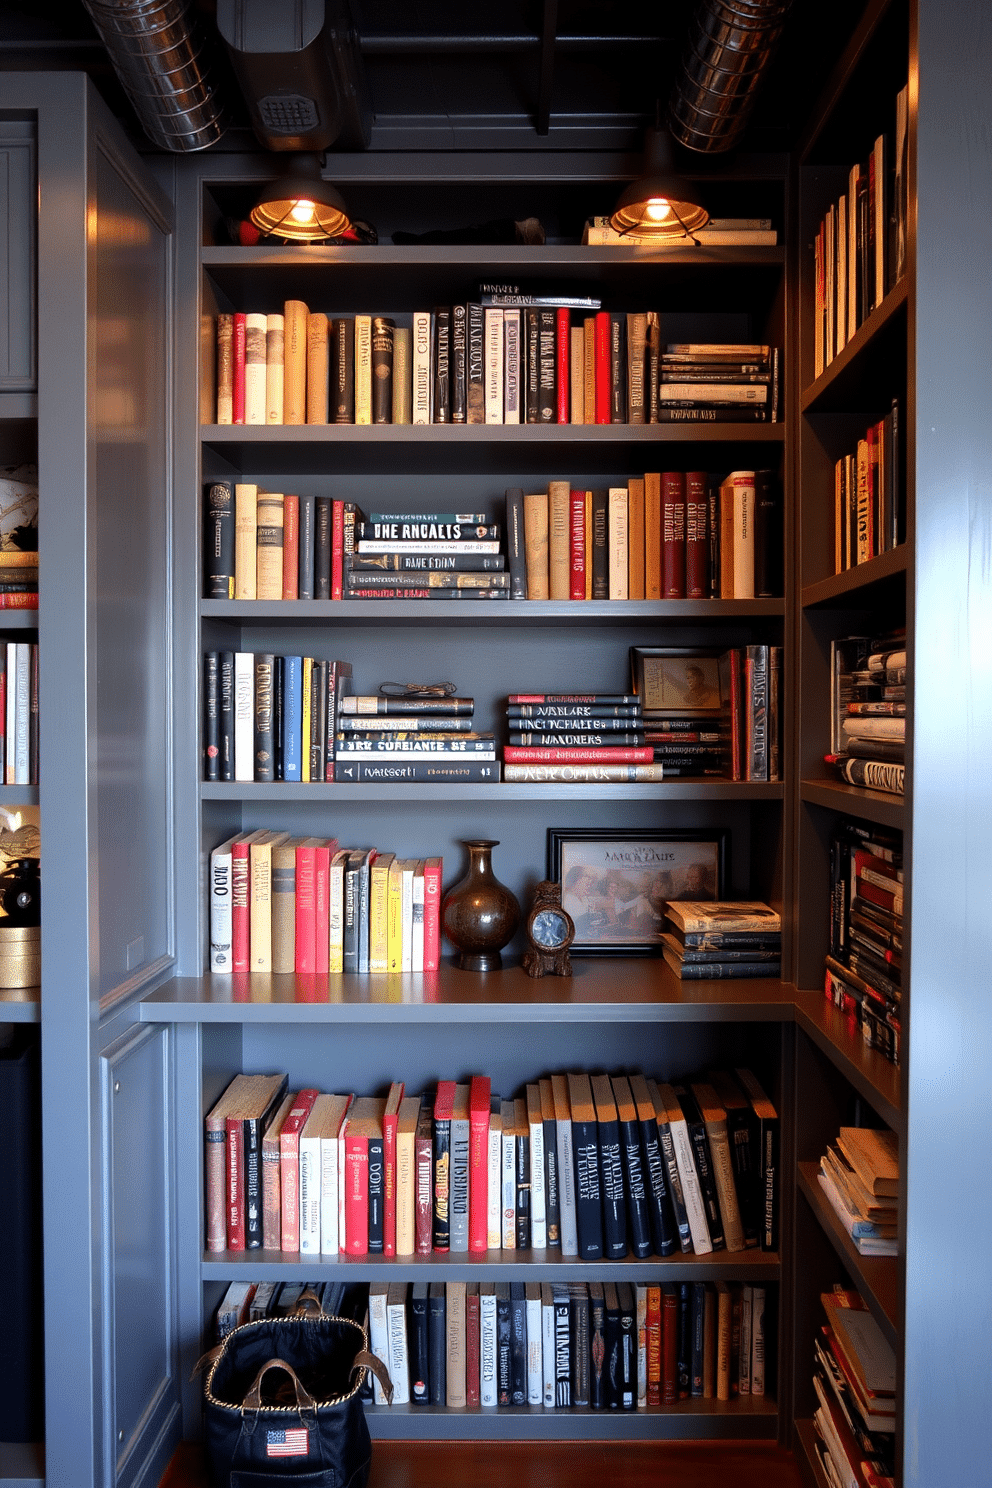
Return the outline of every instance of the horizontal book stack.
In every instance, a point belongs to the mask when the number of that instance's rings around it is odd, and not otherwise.
[[[762,902],[702,901],[670,901],[666,907],[666,928],[661,935],[664,958],[681,979],[779,977],[781,973],[781,917],[775,910]]]
[[[504,779],[508,781],[553,781],[562,783],[615,782],[648,782],[663,779],[663,767],[655,762],[652,748],[645,743],[641,701],[635,694],[513,694],[507,702],[508,743],[504,751]]]
[[[814,378],[821,374],[905,272],[908,186],[907,144],[908,138],[908,86],[897,94],[893,135],[881,134],[876,138],[868,161],[855,163],[850,169],[846,191],[828,209],[814,239]]]
[[[899,1186],[898,1142],[891,1130],[842,1127],[836,1141],[830,1144],[821,1161],[818,1181],[832,1208],[860,1254],[894,1256],[898,1254],[897,1229]]]
[[[445,696],[386,696],[375,694],[343,697],[335,744],[335,779],[345,782],[370,781],[381,783],[428,782],[499,782],[500,774],[494,734],[473,729],[474,698]]]
[[[207,1117],[208,1251],[260,1248],[337,1256],[537,1251],[586,1261],[777,1248],[778,1116],[751,1070],[739,1069],[673,1085],[640,1076],[571,1073],[534,1080],[515,1098],[501,1099],[483,1075],[462,1083],[442,1080],[432,1092],[413,1096],[397,1081],[384,1098],[322,1094],[314,1089],[286,1093],[286,1076],[237,1076]],[[261,1175],[248,1172],[241,1150],[262,1152]],[[249,1223],[244,1216],[260,1194],[266,1222]]]
[[[894,399],[890,413],[877,423],[869,427],[854,453],[843,456],[835,465],[835,572],[840,573],[897,546],[905,529],[903,505],[898,400]]]
[[[905,631],[899,631],[885,637],[844,637],[831,642],[832,707],[830,752],[824,757],[846,783],[903,795],[905,784],[906,678]]]
[[[484,514],[433,513],[391,514],[375,512],[355,522],[353,542],[344,556],[344,599],[508,599],[511,578],[506,571],[499,524],[488,522]]]
[[[831,840],[830,879],[831,901],[830,946],[826,960],[825,995],[859,1026],[863,1040],[898,1065],[901,1022],[903,926],[902,833],[848,820],[836,827]]]
[[[38,783],[39,712],[38,673],[38,645],[25,642],[9,642],[0,647],[0,716],[3,726],[0,736],[0,754],[3,782],[8,785],[34,785]]]
[[[699,421],[724,422],[777,422],[779,415],[779,349],[768,345],[745,343],[670,343],[660,357],[657,421],[670,423]]]
[[[370,849],[340,848],[336,839],[291,836],[288,832],[260,830],[236,835],[215,847],[210,856],[209,907],[211,972],[218,974],[275,973],[303,976],[348,973],[433,971],[439,966],[442,858],[404,859]]]
[[[816,1450],[826,1481],[833,1485],[852,1485],[856,1488],[895,1488],[895,1437],[897,1413],[896,1356],[858,1293],[838,1287],[820,1296],[828,1320],[816,1341],[813,1382],[819,1406],[813,1414],[817,1435]]]
[[[35,464],[0,467],[0,609],[38,609],[38,472]]]
[[[335,739],[343,698],[351,688],[352,663],[303,656],[245,652],[211,651],[204,654],[204,779],[209,781],[317,783],[335,780]]]
[[[778,239],[778,233],[773,227],[771,218],[711,218],[705,227],[668,242],[659,242],[657,236],[639,233],[636,229],[621,232],[614,228],[609,217],[597,216],[586,222],[581,243],[587,246],[646,246],[654,249],[681,248],[697,243],[703,246],[720,247],[741,247],[776,246]]]

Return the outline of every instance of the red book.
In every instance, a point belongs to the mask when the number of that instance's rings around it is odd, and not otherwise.
[[[646,1325],[645,1330],[647,1387],[646,1404],[656,1406],[661,1404],[661,1287],[648,1285],[646,1297]]]
[[[341,600],[343,593],[344,511],[344,501],[334,500],[332,504],[331,549],[331,600]]]
[[[0,594],[0,608],[9,609],[38,609],[38,592],[27,592],[21,593],[11,592]]]
[[[678,1343],[678,1299],[674,1285],[668,1284],[661,1289],[661,1352],[662,1358],[661,1383],[662,1403],[667,1404],[674,1402],[678,1397],[678,1372],[677,1365]]]
[[[662,599],[682,598],[686,597],[686,477],[680,472],[663,472],[662,477]]]
[[[315,971],[315,855],[320,838],[308,838],[296,848],[295,940],[295,970],[298,975],[312,975]]]
[[[721,666],[726,666],[728,673],[726,690],[723,685],[723,677],[721,672],[721,693],[725,690],[729,701],[729,756],[730,776],[731,780],[743,780],[743,700],[742,655],[739,648],[732,648],[721,661]]]
[[[685,561],[685,598],[705,598],[709,596],[709,558],[707,473],[691,471],[685,474],[685,534],[686,538]]]
[[[330,859],[337,850],[337,839],[320,841],[315,849],[314,872],[314,969],[317,974],[327,974],[329,969],[329,929]]]
[[[351,1104],[344,1128],[344,1193],[345,1253],[354,1256],[367,1255],[369,1248],[369,1140],[382,1137],[385,1101],[374,1097],[359,1097]]]
[[[299,547],[299,496],[287,494],[284,498],[282,599],[298,599]]]
[[[558,307],[556,314],[556,377],[557,399],[557,423],[568,424],[570,420],[569,398],[570,392],[570,351],[571,311],[565,307]],[[571,597],[585,597],[573,595]]]
[[[384,1214],[383,1255],[392,1256],[396,1254],[396,1195],[397,1191],[396,1146],[399,1112],[405,1089],[404,1082],[392,1082],[390,1089],[383,1118]]]
[[[440,961],[440,917],[442,862],[440,856],[425,859],[424,884],[424,972],[438,970]]]
[[[566,763],[651,763],[655,759],[652,747],[590,746],[505,746],[503,750],[504,762],[511,763],[543,764]],[[683,739],[684,735],[672,735],[677,739]]]
[[[319,1092],[311,1087],[300,1091],[283,1123],[280,1133],[281,1240],[281,1251],[286,1252],[298,1252],[300,1231],[299,1189],[299,1141],[300,1135]]]
[[[433,1236],[433,1133],[432,1109],[429,1099],[422,1102],[415,1134],[415,1247],[417,1255],[428,1255],[432,1254]]]
[[[570,586],[569,599],[582,601],[585,597],[585,577],[586,565],[585,542],[585,492],[573,490],[570,493]]]
[[[227,1232],[227,1249],[231,1251],[242,1251],[246,1250],[245,1237],[244,1191],[244,1134],[243,1117],[226,1117],[225,1130],[227,1196],[226,1228]]]
[[[255,834],[251,832],[232,843],[232,973],[247,973],[250,969],[250,929],[249,874],[250,842]]]
[[[469,1408],[480,1405],[480,1372],[481,1326],[479,1287],[477,1282],[470,1282],[466,1284],[465,1315],[466,1345],[466,1406]]]
[[[233,423],[244,425],[245,421],[245,371],[246,349],[246,314],[241,312],[233,314],[232,374],[233,390]]]
[[[473,1076],[470,1085],[469,1110],[469,1251],[484,1252],[488,1250],[488,1145],[491,1098],[491,1082],[489,1077]]]
[[[599,311],[595,317],[595,376],[596,394],[595,423],[600,424],[609,424],[612,418],[611,399],[611,325],[609,312]]]

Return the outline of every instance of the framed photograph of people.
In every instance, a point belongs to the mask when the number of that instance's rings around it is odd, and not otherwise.
[[[700,647],[667,647],[635,646],[631,648],[632,689],[641,697],[644,716],[691,717],[718,717],[727,700],[722,696],[719,663],[720,649]]]
[[[561,885],[562,904],[576,927],[571,953],[602,954],[660,954],[666,903],[681,899],[715,900],[724,897],[730,835],[728,829],[548,829],[548,877]]]

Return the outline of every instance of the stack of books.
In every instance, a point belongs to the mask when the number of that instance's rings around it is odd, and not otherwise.
[[[360,516],[354,527],[354,541],[344,556],[344,599],[508,599],[510,584],[502,549],[500,525],[488,522],[484,514],[433,513],[391,514],[372,512],[367,520]]]
[[[0,468],[0,609],[38,609],[38,472],[34,464]]]
[[[776,421],[778,416],[779,386],[779,352],[777,347],[750,343],[669,343],[660,357],[657,422],[710,421]]]
[[[504,751],[504,777],[505,781],[579,783],[598,782],[649,782],[663,779],[663,766],[655,762],[653,749],[646,744],[640,699],[634,694],[513,694],[507,704],[508,743]]]
[[[831,642],[832,701],[830,750],[824,760],[835,768],[844,782],[903,795],[905,784],[906,684],[907,661],[904,630],[882,638],[848,637]]]
[[[897,1230],[899,1184],[898,1141],[890,1129],[842,1128],[836,1142],[830,1144],[821,1161],[818,1181],[838,1218],[860,1254],[890,1256],[898,1255]]]
[[[898,400],[893,398],[891,410],[884,418],[869,427],[858,442],[856,452],[842,456],[835,464],[835,572],[839,573],[873,558],[897,546],[904,536],[905,524]]]
[[[897,1410],[895,1355],[858,1292],[838,1288],[820,1296],[828,1319],[816,1342],[814,1385],[819,1404],[813,1416],[818,1438],[816,1448],[826,1481],[832,1485],[863,1485],[867,1488],[895,1488],[895,1438]]]
[[[781,972],[781,918],[775,910],[762,902],[710,901],[670,901],[666,907],[667,928],[662,935],[663,954],[670,967],[681,979],[779,977]]]
[[[335,742],[335,780],[346,782],[499,782],[500,773],[494,733],[473,730],[474,699],[469,697],[388,697],[377,694],[342,698],[338,732]]]
[[[831,840],[830,875],[831,909],[830,946],[826,961],[825,995],[858,1026],[865,1042],[899,1064],[902,990],[903,902],[902,833],[848,820],[836,827]]]

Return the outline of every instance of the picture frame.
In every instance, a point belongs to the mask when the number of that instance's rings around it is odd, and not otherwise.
[[[613,828],[547,829],[548,878],[561,884],[562,904],[576,925],[571,954],[661,954],[666,902],[676,899],[719,899],[725,896],[731,833],[727,828]]]
[[[644,716],[687,717],[717,719],[728,703],[721,680],[719,660],[725,648],[702,647],[632,646],[630,651],[633,692],[641,698]]]

